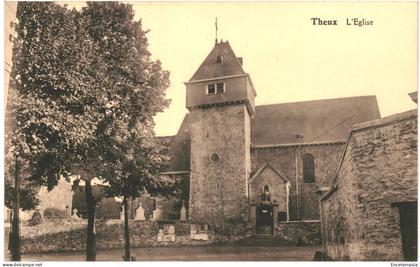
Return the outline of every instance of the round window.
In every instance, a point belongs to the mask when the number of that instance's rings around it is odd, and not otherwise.
[[[211,152],[210,159],[211,161],[215,162],[219,160],[220,159],[220,155],[217,153],[213,152],[212,154]]]

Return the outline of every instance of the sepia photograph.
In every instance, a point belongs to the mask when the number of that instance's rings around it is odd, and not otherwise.
[[[418,2],[248,2],[70,1],[4,1],[3,160],[3,266],[25,261],[39,267],[49,262],[160,261],[299,262],[380,262],[386,266],[417,266],[418,239],[417,204],[418,189],[417,128],[418,42]]]

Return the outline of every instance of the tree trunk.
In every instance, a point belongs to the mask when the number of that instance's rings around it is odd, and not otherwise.
[[[11,241],[10,247],[11,249],[11,260],[14,261],[21,261],[21,244],[19,224],[20,222],[19,216],[20,204],[20,184],[19,163],[17,159],[16,158],[15,165],[15,195],[14,204],[13,219],[10,242]]]
[[[131,261],[130,248],[129,226],[128,221],[129,220],[128,215],[128,206],[127,199],[124,195],[123,201],[124,209],[124,243],[125,251],[124,260],[127,261]]]
[[[93,196],[91,182],[89,181],[85,181],[85,193],[87,208],[87,216],[88,220],[87,235],[86,258],[87,261],[95,261],[96,259],[96,236],[94,228],[95,226],[95,202]]]

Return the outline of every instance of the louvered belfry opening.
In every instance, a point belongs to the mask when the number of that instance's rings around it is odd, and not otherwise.
[[[221,83],[217,83],[216,86],[217,93],[223,93],[224,91],[224,84],[222,81]]]

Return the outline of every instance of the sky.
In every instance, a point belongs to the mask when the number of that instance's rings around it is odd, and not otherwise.
[[[215,40],[215,17],[218,21],[218,39],[228,40],[236,55],[243,58],[245,71],[250,74],[257,92],[256,104],[259,105],[367,95],[376,95],[382,117],[416,108],[407,94],[417,90],[417,4],[413,2],[353,2],[340,3],[334,2],[194,2],[131,2],[136,12],[135,19],[142,19],[144,28],[148,30],[149,49],[154,59],[159,59],[162,63],[163,68],[170,71],[171,86],[167,89],[167,97],[172,100],[170,107],[155,117],[155,131],[157,135],[175,135],[187,111],[185,107],[185,85],[213,47]],[[373,25],[365,26],[345,25],[347,19],[357,18],[360,20],[373,21]],[[327,20],[337,20],[338,25],[313,25],[311,18],[315,17]]]

